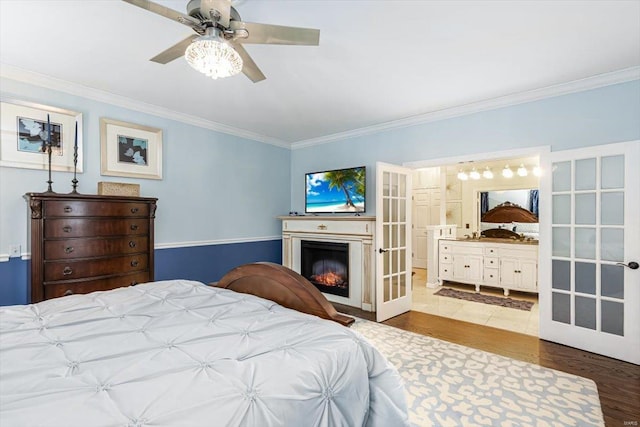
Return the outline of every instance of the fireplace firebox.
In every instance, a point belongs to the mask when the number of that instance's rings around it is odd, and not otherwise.
[[[349,243],[340,243],[320,241],[313,241],[301,240],[301,275],[308,280],[322,292],[344,297],[349,298]]]

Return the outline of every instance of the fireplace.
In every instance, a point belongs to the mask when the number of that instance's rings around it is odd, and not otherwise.
[[[349,244],[332,242],[303,240],[300,242],[301,252],[301,275],[308,280],[322,292],[339,296],[349,298]]]

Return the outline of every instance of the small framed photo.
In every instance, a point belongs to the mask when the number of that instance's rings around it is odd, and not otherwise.
[[[101,167],[101,175],[151,179],[162,179],[162,130],[155,128],[104,118],[100,118]]]
[[[51,140],[51,170],[74,172],[74,155],[78,155],[75,167],[76,172],[81,173],[83,164],[82,155],[82,113],[40,104],[11,99],[3,99],[0,103],[0,119],[1,133],[0,156],[0,166],[47,170],[49,166],[49,136]]]

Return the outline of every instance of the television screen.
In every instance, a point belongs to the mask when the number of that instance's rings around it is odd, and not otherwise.
[[[365,166],[358,167],[305,174],[306,176],[305,213],[340,213],[361,212],[365,212]]]

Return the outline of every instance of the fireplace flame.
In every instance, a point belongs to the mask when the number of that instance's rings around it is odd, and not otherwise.
[[[345,286],[346,284],[344,279],[342,275],[336,273],[331,271],[321,274],[311,276],[312,280],[319,284],[327,286]]]

